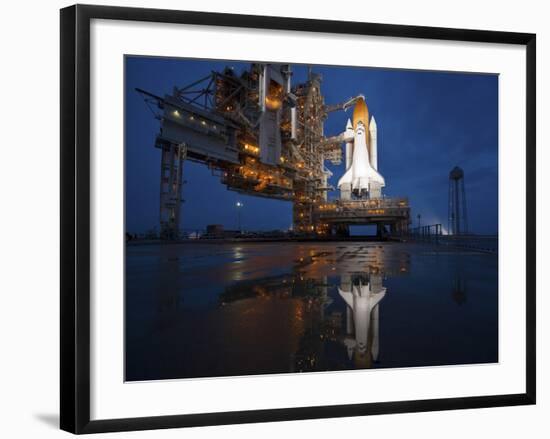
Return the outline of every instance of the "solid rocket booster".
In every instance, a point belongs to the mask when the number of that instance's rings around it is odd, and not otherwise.
[[[385,186],[385,180],[377,171],[374,167],[369,156],[369,146],[366,138],[371,137],[371,147],[374,155],[377,156],[376,145],[376,122],[373,121],[373,128],[369,131],[369,115],[367,106],[363,98],[359,98],[354,107],[352,128],[353,130],[353,154],[351,154],[351,163],[345,174],[341,177],[338,183],[339,189],[343,186],[350,188],[354,192],[360,194],[371,191],[371,186],[381,187]],[[347,144],[346,146],[346,152],[348,152]]]
[[[373,168],[378,172],[377,148],[377,127],[376,122],[374,116],[372,116],[369,125],[369,145],[370,161]]]
[[[353,142],[354,132],[352,124],[349,118],[346,127],[346,134],[345,136],[346,140],[345,154],[346,164],[346,172],[350,168],[352,163],[353,149]]]

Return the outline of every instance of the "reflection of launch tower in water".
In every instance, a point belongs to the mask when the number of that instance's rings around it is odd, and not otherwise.
[[[294,347],[289,358],[291,372],[300,372],[376,368],[379,355],[379,303],[385,297],[386,289],[382,282],[388,277],[407,275],[410,267],[410,258],[408,252],[392,251],[378,245],[360,244],[349,246],[329,246],[316,250],[296,254],[292,272],[268,277],[237,282],[227,287],[220,297],[220,304],[228,313],[239,302],[249,311],[246,315],[246,326],[254,327],[254,331],[249,332],[251,340],[270,332],[265,321],[277,310],[281,310],[282,302],[293,302],[285,310],[293,313],[278,316],[276,324],[281,331],[280,323],[286,321],[292,333]],[[275,355],[277,342],[276,337],[268,339],[269,355]],[[240,327],[245,324],[236,313],[232,325]]]
[[[386,289],[382,284],[382,274],[366,274],[362,275],[343,275],[341,279],[341,287],[337,290],[346,303],[346,336],[343,341],[347,349],[349,358],[354,360],[356,367],[364,368],[371,367],[373,362],[378,361],[379,349],[379,304],[386,294]]]

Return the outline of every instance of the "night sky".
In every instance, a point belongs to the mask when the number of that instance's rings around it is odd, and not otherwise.
[[[341,102],[359,94],[365,95],[370,114],[375,116],[378,128],[378,157],[379,171],[386,179],[385,196],[409,196],[413,226],[417,226],[417,214],[421,214],[422,225],[441,223],[446,231],[448,219],[448,173],[456,164],[464,169],[469,228],[472,233],[495,234],[498,230],[498,75],[395,70],[369,68],[314,66],[313,71],[323,74],[322,91],[328,104]],[[239,72],[249,64],[227,61],[223,62],[137,57],[126,57],[125,122],[126,200],[126,228],[129,233],[141,233],[159,227],[160,150],[153,146],[159,123],[134,88],[139,87],[160,96],[171,93],[173,86],[181,87],[228,65]],[[205,166],[187,161],[185,165],[182,213],[182,228],[187,231],[205,229],[207,224],[222,224],[228,229],[237,229],[236,201],[242,201],[242,225],[245,230],[289,229],[292,219],[291,202],[242,195],[228,190]],[[325,135],[335,135],[344,131],[347,119],[351,117],[351,110],[331,113],[325,125]],[[292,65],[294,84],[306,80],[307,66]],[[333,166],[327,162],[327,166],[334,174],[329,183],[336,187],[345,165]],[[329,198],[338,198],[338,191],[329,192]]]

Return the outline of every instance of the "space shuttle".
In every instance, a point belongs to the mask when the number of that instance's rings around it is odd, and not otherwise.
[[[353,123],[348,119],[344,137],[346,144],[345,150],[346,156],[346,172],[337,183],[341,193],[341,199],[350,199],[352,193],[358,197],[381,198],[381,188],[385,186],[385,180],[378,171],[377,152],[377,128],[374,116],[369,120],[369,113],[364,97],[359,97],[355,104],[353,115]]]
[[[354,332],[354,337],[345,337],[344,344],[346,345],[350,359],[355,351],[355,361],[359,367],[370,367],[372,361],[377,362],[379,353],[379,304],[386,294],[386,288],[382,286],[382,277],[379,275],[371,275],[369,280],[364,283],[360,281],[356,284],[342,282],[342,287],[346,289],[338,288],[339,293],[346,303],[348,312],[347,321],[348,326],[347,329],[348,334]],[[353,322],[354,330],[352,332],[351,322]]]

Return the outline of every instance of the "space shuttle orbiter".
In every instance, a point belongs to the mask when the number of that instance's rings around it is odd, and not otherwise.
[[[347,125],[345,134],[346,144],[346,172],[340,179],[338,183],[342,199],[349,199],[352,193],[358,196],[363,196],[367,194],[371,198],[379,198],[381,195],[381,188],[385,186],[385,180],[377,170],[377,127],[373,116],[369,122],[369,114],[367,106],[363,97],[359,97],[355,105],[353,113],[353,124],[349,119]]]

